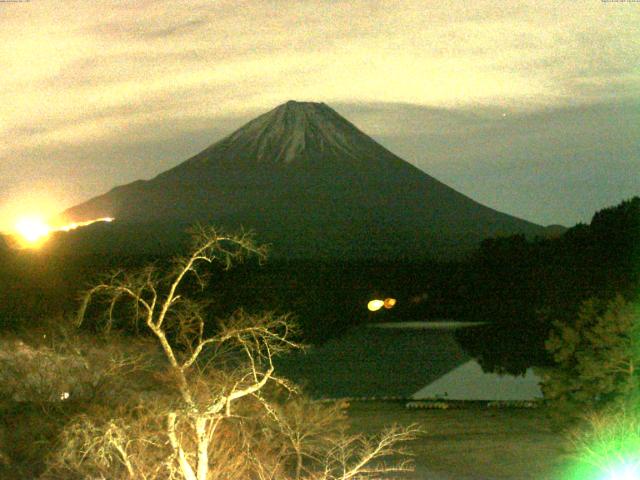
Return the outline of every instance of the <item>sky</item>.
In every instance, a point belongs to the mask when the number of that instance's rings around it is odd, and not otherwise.
[[[8,230],[19,217],[29,214],[52,215],[127,182],[150,178],[192,156],[256,116],[289,100],[326,102],[377,141],[422,170],[485,205],[537,223],[570,225],[589,221],[595,211],[640,194],[640,2],[588,0],[485,1],[305,0],[138,0],[132,1],[2,0],[0,10],[0,230]]]

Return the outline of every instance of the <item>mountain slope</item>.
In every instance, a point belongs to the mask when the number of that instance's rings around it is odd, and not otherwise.
[[[272,242],[276,253],[288,256],[407,257],[463,252],[485,237],[497,234],[523,233],[527,235],[543,235],[544,228],[483,206],[450,188],[399,158],[367,136],[325,104],[290,101],[260,116],[188,160],[148,181],[139,181],[119,187],[64,212],[66,218],[77,221],[106,216],[115,217],[114,228],[147,228],[162,225],[165,232],[195,222],[212,223],[232,229],[242,226],[257,230],[261,240]]]

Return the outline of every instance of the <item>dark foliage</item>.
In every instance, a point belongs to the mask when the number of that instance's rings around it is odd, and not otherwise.
[[[607,301],[591,298],[581,304],[577,317],[570,323],[554,322],[551,334],[544,344],[556,363],[553,367],[542,369],[543,379],[542,387],[545,397],[555,409],[565,417],[583,415],[587,411],[602,411],[607,408],[622,406],[626,403],[636,404],[638,396],[638,365],[640,358],[638,347],[640,328],[637,301],[627,301],[618,294],[614,299]]]
[[[576,317],[580,303],[591,297],[609,299],[619,293],[628,298],[640,283],[640,197],[597,212],[589,225],[577,224],[558,237],[529,240],[520,235],[486,239],[474,255],[463,261],[396,261],[274,260],[259,268],[256,263],[248,262],[225,275],[224,283],[216,284],[216,271],[211,271],[212,287],[202,292],[194,284],[191,293],[198,300],[207,299],[211,304],[210,315],[216,318],[227,317],[226,305],[244,305],[248,311],[268,310],[293,313],[302,328],[305,342],[318,343],[340,334],[358,323],[376,321],[409,321],[448,318],[461,320],[491,322],[490,326],[475,329],[459,335],[463,346],[489,370],[517,373],[532,365],[543,365],[552,362],[543,348],[552,320],[569,322]],[[63,256],[40,251],[14,251],[1,248],[0,256],[0,329],[33,322],[43,317],[75,312],[77,305],[76,293],[78,286],[89,285],[98,275],[120,267],[131,269],[153,262],[157,265],[168,262],[168,257],[144,255],[85,255],[80,252],[68,252]],[[389,297],[398,298],[396,307],[371,314],[365,309],[368,299]]]
[[[530,241],[521,236],[515,236],[485,240],[478,251],[466,266],[464,298],[459,302],[465,307],[459,318],[474,321],[489,321],[493,325],[460,334],[460,341],[489,370],[517,373],[532,365],[543,365],[551,362],[544,349],[544,342],[549,335],[552,321],[568,323],[577,317],[580,305],[588,298],[597,297],[606,301],[618,294],[630,299],[640,284],[640,196],[597,212],[589,225],[578,224],[559,238]]]

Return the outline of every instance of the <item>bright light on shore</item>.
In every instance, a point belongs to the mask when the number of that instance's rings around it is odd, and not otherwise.
[[[39,248],[53,232],[68,232],[72,230],[99,222],[111,222],[115,219],[111,217],[104,217],[92,220],[80,222],[75,222],[61,226],[55,227],[51,226],[41,217],[34,216],[20,219],[15,225],[14,230],[14,235],[17,239],[20,248]]]
[[[397,300],[394,298],[386,298],[383,305],[385,309],[389,309],[393,308],[396,304]]]
[[[16,223],[15,228],[16,233],[20,236],[25,243],[31,245],[36,245],[46,238],[50,234],[51,229],[47,223],[40,217],[27,217],[21,219]]]
[[[379,310],[384,307],[386,309],[390,309],[394,307],[397,302],[395,298],[386,298],[385,300],[375,299],[368,302],[367,306],[368,310],[373,312]]]
[[[367,307],[369,311],[377,311],[381,309],[384,305],[384,300],[375,299],[368,302]]]

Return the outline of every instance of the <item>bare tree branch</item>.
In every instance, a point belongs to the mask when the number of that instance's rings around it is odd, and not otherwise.
[[[153,265],[132,273],[117,271],[84,293],[77,319],[78,326],[84,321],[92,300],[105,299],[107,330],[114,328],[121,303],[129,301],[134,308],[133,321],[136,328],[140,319],[160,346],[168,370],[160,378],[171,390],[171,395],[141,401],[148,413],[132,415],[128,413],[110,423],[83,423],[84,433],[77,427],[70,427],[70,434],[79,436],[63,449],[73,461],[62,464],[76,472],[89,472],[97,478],[115,478],[123,470],[129,478],[183,480],[209,480],[216,478],[243,480],[247,478],[289,480],[344,480],[373,478],[389,472],[405,472],[410,466],[404,461],[388,465],[377,462],[384,457],[404,454],[395,444],[415,438],[416,428],[391,428],[375,441],[358,436],[348,436],[339,424],[341,417],[339,410],[296,400],[298,389],[275,373],[273,356],[302,347],[295,340],[297,332],[290,316],[271,313],[249,314],[241,309],[217,325],[215,333],[206,336],[206,302],[190,300],[183,287],[188,276],[202,289],[206,287],[207,273],[200,268],[216,262],[226,270],[249,254],[263,261],[266,249],[255,245],[252,235],[244,232],[236,236],[225,235],[206,227],[195,227],[192,253],[174,259],[172,268],[165,276]],[[278,401],[273,392],[290,396],[293,400]],[[81,452],[80,458],[70,452]]]

